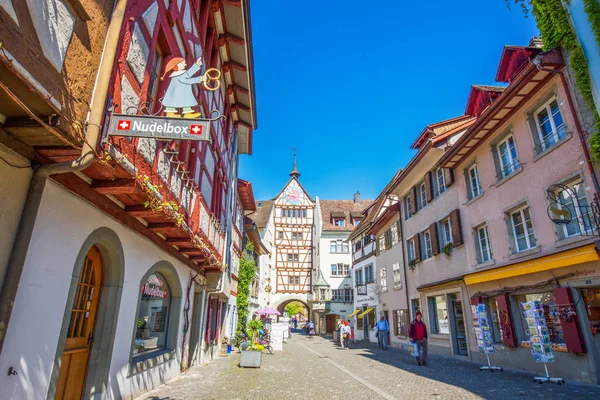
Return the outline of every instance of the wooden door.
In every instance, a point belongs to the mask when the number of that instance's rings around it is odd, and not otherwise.
[[[95,320],[102,281],[102,268],[100,255],[96,247],[92,247],[85,258],[77,288],[75,299],[73,306],[59,374],[55,399],[66,399],[70,400],[81,399],[85,381],[90,349],[93,342],[93,336]]]

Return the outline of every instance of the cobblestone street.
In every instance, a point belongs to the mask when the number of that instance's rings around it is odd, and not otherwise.
[[[176,380],[142,396],[137,400],[226,399],[345,399],[492,399],[600,399],[600,388],[571,382],[560,386],[547,383],[542,385],[534,383],[531,375],[509,371],[489,373],[480,371],[475,364],[437,356],[430,356],[428,366],[419,368],[405,350],[383,351],[372,345],[354,344],[348,352],[342,350],[330,340],[318,337],[311,338],[294,333],[292,338],[284,347],[284,351],[273,355],[263,354],[261,369],[243,369],[238,367],[239,354],[233,352],[229,357],[217,359],[209,365],[196,367]]]

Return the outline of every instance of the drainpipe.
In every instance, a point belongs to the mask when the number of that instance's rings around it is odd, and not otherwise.
[[[102,120],[108,92],[110,79],[120,37],[120,33],[128,0],[117,0],[108,28],[103,54],[100,63],[90,109],[86,123],[85,138],[80,157],[76,161],[51,164],[40,167],[34,174],[32,179],[13,247],[0,297],[0,353],[2,350],[25,262],[26,257],[48,177],[55,174],[70,173],[80,171],[90,166],[94,158],[94,151],[100,137]]]
[[[411,306],[410,301],[408,290],[408,281],[407,266],[405,254],[406,254],[404,243],[405,243],[403,231],[403,227],[402,212],[401,213],[402,205],[402,199],[398,195],[399,209],[398,213],[400,224],[400,236],[402,239],[402,248],[403,252],[402,257],[403,269],[405,277],[405,294],[407,305],[407,311],[411,310]],[[410,316],[410,311],[408,315]]]
[[[545,68],[542,63],[542,55],[539,55],[534,58],[533,62],[538,70],[558,74],[560,74],[562,83],[565,88],[567,96],[567,102],[571,113],[575,122],[577,132],[586,158],[586,162],[596,191],[596,197],[597,199],[600,192],[600,185],[594,170],[590,155],[583,132],[582,126],[576,113],[572,98],[569,84],[565,73],[564,68],[557,70],[550,68]]]

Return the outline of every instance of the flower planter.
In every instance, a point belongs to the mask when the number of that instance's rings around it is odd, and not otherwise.
[[[260,351],[241,350],[241,354],[240,363],[240,367],[249,368],[261,368],[262,352]]]

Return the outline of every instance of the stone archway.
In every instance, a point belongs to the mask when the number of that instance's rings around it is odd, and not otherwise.
[[[310,318],[311,312],[311,308],[306,299],[299,296],[287,296],[279,300],[272,308],[275,308],[283,315],[285,308],[288,304],[292,302],[297,301],[301,303],[305,306],[306,310],[305,318]]]

